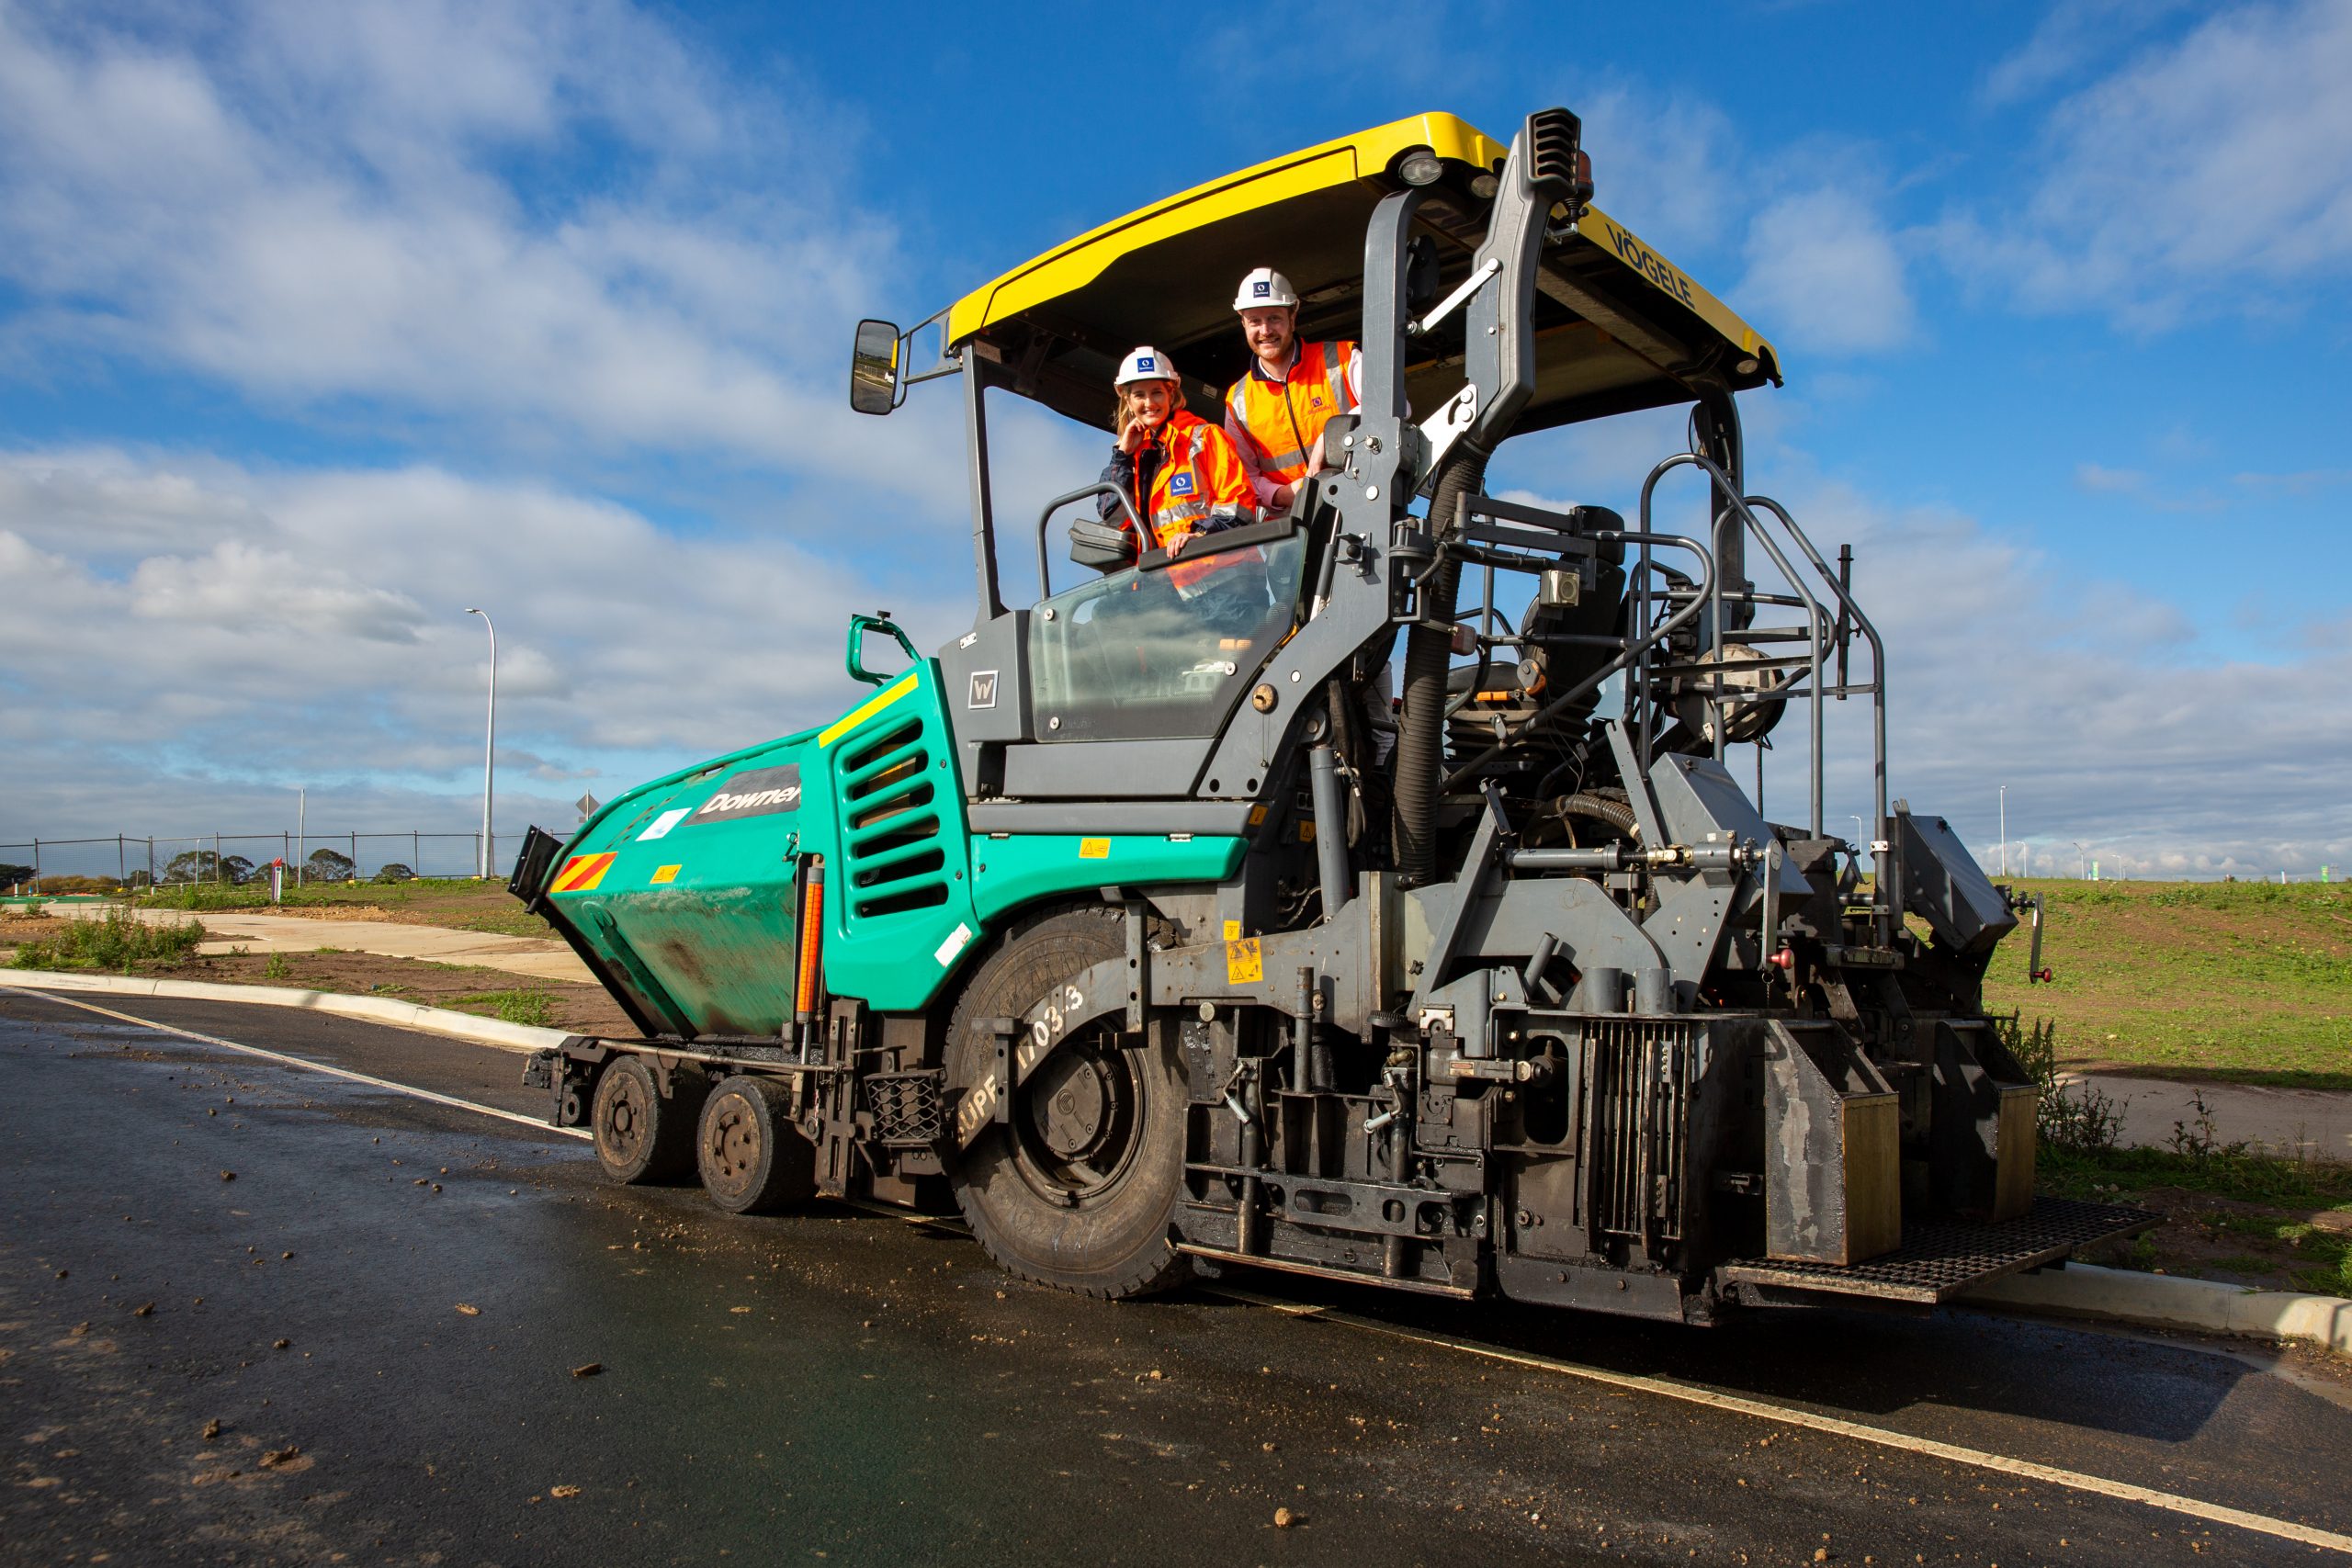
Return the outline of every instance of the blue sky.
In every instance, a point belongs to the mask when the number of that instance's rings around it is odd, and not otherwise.
[[[104,6],[0,3],[0,743],[11,760],[0,839],[290,827],[292,786],[308,784],[313,829],[467,826],[478,807],[482,603],[501,617],[502,829],[571,819],[563,804],[838,710],[841,615],[888,604],[936,643],[970,614],[952,396],[860,421],[842,403],[849,327],[868,312],[909,321],[1071,233],[1227,169],[1409,112],[1446,107],[1503,135],[1530,109],[1561,102],[1586,116],[1600,201],[1775,339],[1790,384],[1747,399],[1753,481],[1859,551],[1860,579],[1894,649],[1896,786],[1993,856],[1996,788],[2008,784],[2012,838],[2072,863],[2075,840],[2136,874],[2304,872],[2352,859],[2352,608],[2343,361],[2352,250],[2352,5],[1977,4],[1903,10],[1831,3],[1669,7],[1278,4],[1160,15],[1043,6],[976,28],[962,8],[584,4]],[[1504,455],[1502,483],[1626,506],[1677,423],[1652,418],[1530,441]],[[1007,493],[1042,497],[1091,475],[1093,443],[1040,427],[1007,451]],[[1860,805],[1853,736],[1833,734],[1833,808]]]

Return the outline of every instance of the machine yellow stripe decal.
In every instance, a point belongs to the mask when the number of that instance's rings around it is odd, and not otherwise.
[[[912,690],[917,682],[917,671],[910,671],[898,681],[820,732],[818,738],[820,748],[828,745],[836,739],[893,704]]]
[[[1739,345],[1744,352],[1763,356],[1777,375],[1778,351],[1717,298],[1597,207],[1589,209],[1577,223],[1577,232],[1665,295],[1688,308],[1724,338]]]

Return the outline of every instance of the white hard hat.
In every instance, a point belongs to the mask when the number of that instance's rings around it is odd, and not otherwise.
[[[1232,307],[1237,312],[1253,309],[1277,307],[1296,308],[1300,301],[1291,283],[1284,275],[1270,267],[1261,266],[1251,271],[1242,281]]]
[[[1178,381],[1179,375],[1170,359],[1156,348],[1146,345],[1133,350],[1122,362],[1114,385],[1122,388],[1131,383],[1156,380]]]

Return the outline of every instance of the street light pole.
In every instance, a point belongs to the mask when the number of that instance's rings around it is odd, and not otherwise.
[[[2000,848],[2000,874],[2006,876],[2007,873],[2007,840],[2006,824],[2006,784],[1999,785],[1999,821],[2001,843]]]
[[[1855,859],[1858,868],[1860,863],[1861,852],[1869,848],[1869,836],[1865,828],[1864,818],[1859,814],[1849,813],[1849,818],[1855,822],[1857,829],[1857,850]]]
[[[490,876],[494,859],[492,831],[493,795],[495,719],[495,691],[497,648],[494,625],[487,611],[469,606],[466,613],[481,616],[489,632],[491,653],[485,748],[485,763],[481,852],[478,874],[484,880]]]
[[[2069,841],[2078,850],[2078,880],[2087,880],[2087,864],[2086,849],[2082,841]]]

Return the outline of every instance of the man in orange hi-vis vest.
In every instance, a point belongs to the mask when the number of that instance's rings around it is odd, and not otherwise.
[[[1261,266],[1243,278],[1233,304],[1254,357],[1249,368],[1227,393],[1225,429],[1238,454],[1261,515],[1284,516],[1295,503],[1297,486],[1322,468],[1321,439],[1325,426],[1334,414],[1353,412],[1361,403],[1362,356],[1359,344],[1346,340],[1301,344],[1295,339],[1298,297],[1289,278],[1271,267]],[[1385,764],[1394,746],[1390,673],[1385,666],[1363,689],[1362,700],[1372,727],[1375,760]]]
[[[1289,512],[1299,482],[1320,468],[1320,440],[1324,426],[1334,414],[1354,412],[1360,402],[1361,355],[1355,342],[1339,341],[1299,344],[1295,334],[1298,298],[1288,277],[1270,267],[1259,267],[1243,278],[1234,304],[1254,357],[1247,373],[1227,391],[1224,428],[1239,454],[1258,507],[1267,516]]]

